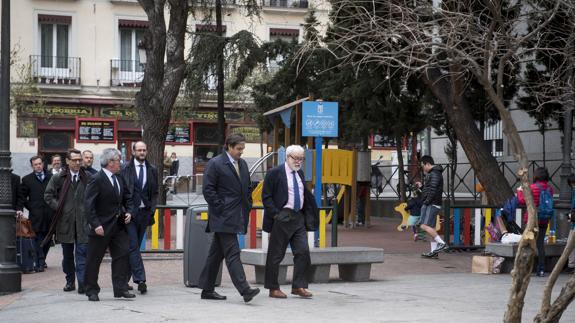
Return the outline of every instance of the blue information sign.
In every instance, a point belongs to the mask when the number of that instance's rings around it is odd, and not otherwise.
[[[302,136],[321,137],[338,137],[338,102],[307,101],[303,101],[302,118]]]

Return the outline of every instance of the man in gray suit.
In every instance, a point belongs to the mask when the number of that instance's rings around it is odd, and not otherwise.
[[[238,233],[246,234],[249,218],[249,214],[252,204],[249,173],[247,163],[240,158],[245,147],[245,137],[240,134],[232,134],[226,138],[225,145],[226,151],[209,161],[204,172],[204,179],[203,194],[208,204],[208,225],[205,232],[214,232],[214,236],[205,265],[199,278],[199,286],[202,290],[201,299],[223,300],[227,299],[213,290],[222,260],[225,259],[227,267],[234,285],[241,295],[246,303],[252,300],[259,292],[259,288],[251,288],[246,279],[242,264],[240,260],[240,250],[237,238]]]

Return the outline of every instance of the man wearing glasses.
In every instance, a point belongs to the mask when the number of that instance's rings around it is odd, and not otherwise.
[[[86,188],[84,204],[90,226],[86,266],[85,283],[85,292],[90,301],[99,301],[100,288],[98,284],[98,278],[100,265],[106,250],[109,249],[112,259],[112,278],[114,298],[134,298],[135,294],[129,293],[126,278],[129,272],[129,261],[128,257],[129,247],[129,238],[126,228],[131,219],[132,199],[123,177],[119,176],[121,155],[120,151],[114,148],[105,148],[103,152],[100,161],[102,169],[91,178]]]
[[[307,241],[307,231],[316,231],[319,224],[319,214],[313,195],[304,185],[304,176],[301,168],[304,161],[304,149],[297,145],[291,145],[286,150],[287,158],[285,164],[276,167],[269,171],[265,178],[262,196],[265,210],[263,222],[263,231],[270,233],[269,244],[266,262],[264,287],[269,290],[269,296],[273,298],[287,298],[286,294],[281,291],[278,281],[279,266],[285,255],[288,242],[291,247],[294,259],[294,267],[291,294],[306,298],[311,298],[313,294],[306,290],[308,288],[307,273],[311,264],[309,249]]]
[[[66,276],[66,286],[62,289],[66,292],[76,290],[75,280],[78,280],[78,293],[82,295],[85,291],[84,284],[85,267],[88,238],[88,225],[84,207],[84,192],[90,176],[81,167],[82,158],[80,150],[72,149],[67,152],[66,159],[67,169],[51,177],[44,194],[45,201],[55,213],[51,223],[49,233],[43,243],[49,243],[55,233],[56,241],[61,243],[63,253],[62,268]]]

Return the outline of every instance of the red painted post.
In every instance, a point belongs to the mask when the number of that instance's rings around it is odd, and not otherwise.
[[[249,232],[250,236],[249,241],[249,247],[253,249],[254,248],[256,248],[257,244],[257,238],[256,234],[257,226],[257,211],[253,209],[250,212],[250,227]]]
[[[464,211],[464,245],[469,246],[471,245],[471,209],[469,208],[465,208]]]
[[[170,250],[171,246],[171,211],[169,208],[165,208],[167,209],[164,209],[164,250]]]

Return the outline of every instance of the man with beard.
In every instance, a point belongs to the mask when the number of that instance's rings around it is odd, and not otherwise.
[[[310,255],[307,239],[307,231],[316,231],[319,224],[319,214],[313,195],[305,188],[303,172],[301,168],[304,161],[304,149],[298,145],[291,145],[286,150],[287,162],[270,170],[266,176],[264,181],[262,197],[265,211],[262,229],[270,234],[265,270],[265,280],[264,287],[269,290],[269,296],[273,298],[287,298],[286,294],[281,291],[278,281],[279,266],[285,255],[286,249],[289,243],[293,252],[294,264],[291,294],[306,298],[311,298],[313,294],[306,290],[308,286],[307,274],[311,264]]]
[[[129,259],[131,271],[127,278],[127,283],[131,276],[134,283],[138,284],[138,291],[142,294],[147,293],[146,276],[144,266],[140,251],[140,245],[147,227],[153,224],[154,220],[153,216],[157,205],[158,189],[158,170],[146,160],[147,154],[147,146],[143,141],[138,141],[132,145],[132,159],[121,172],[121,176],[123,177],[132,196],[133,208],[130,212],[133,216],[132,221],[127,225],[128,233],[130,238],[129,251]]]
[[[91,176],[95,175],[98,171],[92,167],[94,160],[93,154],[92,151],[88,150],[84,150],[82,153],[82,167],[86,172],[88,174]]]

